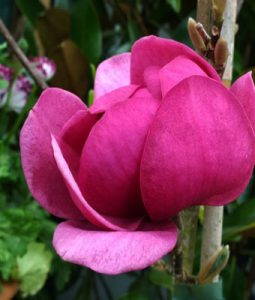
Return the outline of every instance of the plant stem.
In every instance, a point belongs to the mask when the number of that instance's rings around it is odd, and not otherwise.
[[[220,207],[205,207],[205,214],[203,228],[202,238],[201,261],[201,269],[203,269],[207,263],[208,259],[220,248],[222,239],[223,208],[224,207],[218,206]],[[224,21],[222,29],[221,36],[227,41],[229,49],[229,55],[226,66],[225,71],[223,75],[223,81],[225,85],[230,86],[232,79],[233,60],[234,46],[234,40],[236,29],[237,0],[227,0],[224,16]],[[213,281],[218,281],[218,276],[213,279]]]
[[[18,59],[31,76],[34,80],[37,85],[42,89],[48,88],[47,87],[47,85],[44,80],[40,75],[33,67],[21,49],[16,42],[7,28],[4,24],[2,20],[0,18],[0,32],[3,36],[14,53],[17,57]]]
[[[225,85],[229,86],[231,85],[233,68],[234,46],[234,42],[236,30],[237,3],[237,0],[228,0],[226,4],[226,7],[224,15],[224,21],[222,29],[221,36],[227,41],[229,50],[229,56],[226,64],[225,71],[223,75],[223,81]]]
[[[197,22],[200,22],[203,26],[207,33],[211,34],[212,20],[212,0],[197,0]]]
[[[196,239],[197,226],[199,210],[199,207],[195,206],[197,207],[192,207],[181,212],[181,218],[183,226],[182,235],[182,266],[184,274],[188,276],[188,277],[192,276],[193,272],[193,266],[195,253]]]

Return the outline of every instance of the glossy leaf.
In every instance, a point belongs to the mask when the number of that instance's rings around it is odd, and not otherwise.
[[[218,281],[220,282],[209,284],[200,285],[180,284],[176,284],[175,287],[173,300],[224,300],[222,289],[222,281]]]
[[[63,41],[70,37],[70,17],[68,13],[64,10],[59,8],[49,8],[38,20],[37,27],[40,39],[45,49],[48,54],[54,49]]]
[[[53,86],[57,86],[72,92],[84,99],[88,91],[89,82],[90,78],[90,72],[89,65],[85,57],[81,51],[76,45],[75,43],[70,40],[65,40],[49,55],[52,60],[57,64],[56,73],[54,77],[51,82]]]
[[[96,63],[100,57],[102,52],[102,34],[98,17],[92,1],[88,0],[78,0],[75,6],[71,15],[72,24],[71,25],[71,34],[73,39],[82,50],[91,63]]]
[[[167,0],[167,1],[172,8],[176,13],[180,13],[181,7],[181,0]]]
[[[39,15],[44,12],[45,8],[41,3],[39,0],[28,1],[26,0],[16,0],[16,4],[21,12],[22,12],[32,24],[34,27],[36,24],[36,22]]]
[[[254,199],[250,199],[245,201],[241,204],[237,206],[235,210],[230,214],[224,217],[223,238],[226,241],[230,239],[232,239],[241,234],[245,232],[254,228],[255,228],[255,203]]]

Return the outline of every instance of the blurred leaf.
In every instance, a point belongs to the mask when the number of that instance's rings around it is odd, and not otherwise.
[[[224,217],[223,238],[225,240],[232,238],[250,229],[251,229],[255,228],[255,203],[254,199],[249,199],[237,206],[233,213],[227,215]]]
[[[9,83],[9,81],[2,79],[0,79],[0,89],[6,89],[8,87]]]
[[[159,295],[159,287],[151,283],[147,272],[144,273],[140,275],[131,285],[129,289],[127,294],[119,298],[119,300],[153,300],[158,299]]]
[[[181,7],[181,0],[167,0],[167,2],[173,9],[176,13],[180,13]]]
[[[222,281],[217,282],[209,284],[200,285],[182,284],[176,284],[175,287],[173,300],[224,300],[222,290]]]
[[[136,21],[132,18],[131,14],[129,14],[128,17],[127,22],[127,26],[130,39],[131,43],[133,43],[142,36],[142,33]]]
[[[58,8],[49,8],[45,13],[45,14],[38,19],[37,27],[40,38],[45,49],[47,54],[54,49],[62,42],[70,37],[70,16],[65,10]]]
[[[70,40],[65,40],[53,51],[49,55],[50,58],[54,60],[57,66],[56,73],[51,82],[55,86],[61,87],[70,91],[83,98],[87,95],[88,91],[89,84],[90,78],[90,68],[88,63],[85,57],[81,51],[76,45],[75,43]]]
[[[71,34],[73,39],[82,50],[91,63],[96,63],[100,57],[102,53],[102,34],[98,17],[92,1],[88,0],[78,0],[73,9],[71,16]]]
[[[222,275],[224,283],[224,295],[226,299],[227,300],[241,300],[245,299],[245,274],[238,268],[235,257],[234,259],[233,257],[230,263],[229,263],[223,272]]]
[[[152,283],[168,289],[172,289],[173,282],[173,278],[170,275],[163,271],[159,270],[155,268],[151,268],[149,271],[149,278]]]
[[[94,100],[94,90],[89,90],[88,99],[87,103],[89,107],[90,106],[93,104]]]
[[[45,250],[44,244],[38,243],[32,243],[28,245],[27,253],[22,257],[17,259],[18,271],[18,278],[21,283],[20,290],[24,298],[29,295],[33,295],[41,289],[45,282],[48,273],[50,269],[50,265],[52,257],[52,254],[48,251]]]
[[[16,0],[16,4],[18,8],[19,8],[23,15],[25,15],[30,22],[31,22],[33,26],[36,26],[36,22],[39,15],[43,13],[45,11],[45,7],[43,6],[39,0],[28,1],[26,0]]]

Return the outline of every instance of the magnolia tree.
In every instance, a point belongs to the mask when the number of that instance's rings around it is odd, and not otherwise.
[[[20,140],[22,164],[27,183],[35,199],[50,213],[65,220],[55,229],[53,244],[56,251],[64,260],[87,267],[104,274],[118,274],[134,270],[140,270],[155,264],[167,269],[175,278],[175,299],[222,299],[221,283],[218,275],[227,263],[229,251],[227,246],[221,246],[222,206],[238,198],[246,187],[252,175],[255,157],[254,119],[255,105],[255,94],[251,73],[244,74],[231,86],[233,51],[237,6],[237,0],[215,1],[198,1],[197,21],[189,19],[188,30],[196,52],[179,42],[154,36],[144,37],[135,42],[130,52],[111,57],[100,64],[96,72],[94,90],[94,103],[89,108],[74,94],[58,88],[49,88],[44,91],[31,111],[21,131]],[[204,215],[200,272],[193,275],[193,266],[199,206],[204,206]],[[160,260],[165,256],[171,259]]]

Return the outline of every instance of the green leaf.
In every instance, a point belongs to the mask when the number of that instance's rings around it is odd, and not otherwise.
[[[163,271],[155,269],[156,268],[151,268],[149,272],[149,279],[153,284],[158,285],[165,288],[170,289],[172,289],[173,282],[173,278],[170,275]]]
[[[236,207],[236,208],[232,213],[225,216],[224,217],[223,238],[225,241],[231,239],[232,239],[239,235],[245,231],[255,228],[255,203],[254,199],[250,199],[245,201]]]
[[[71,34],[73,39],[82,50],[91,63],[96,63],[100,57],[102,52],[102,34],[98,17],[95,9],[91,0],[78,0],[72,12],[71,17]]]
[[[130,13],[128,16],[127,23],[127,27],[131,43],[133,43],[142,36],[142,33],[136,21],[132,17]]]
[[[9,81],[2,79],[0,79],[0,89],[7,89],[9,84]]]
[[[173,9],[176,13],[180,13],[181,7],[181,0],[167,0],[167,2]]]
[[[214,283],[201,285],[181,284],[176,284],[175,287],[173,300],[224,300],[223,294],[222,281],[218,281],[220,282]]]
[[[52,258],[52,254],[48,251],[45,250],[44,244],[32,242],[28,246],[27,252],[24,256],[17,259],[18,271],[18,278],[21,283],[20,290],[23,297],[36,294],[43,286],[46,280],[48,273],[50,269],[50,265]]]
[[[90,106],[93,104],[94,100],[94,90],[89,90],[87,103],[89,107]]]
[[[35,26],[37,21],[38,16],[45,11],[45,7],[43,6],[39,0],[28,1],[26,0],[16,0],[16,4],[18,8],[19,8],[23,15],[25,15],[34,27]]]

